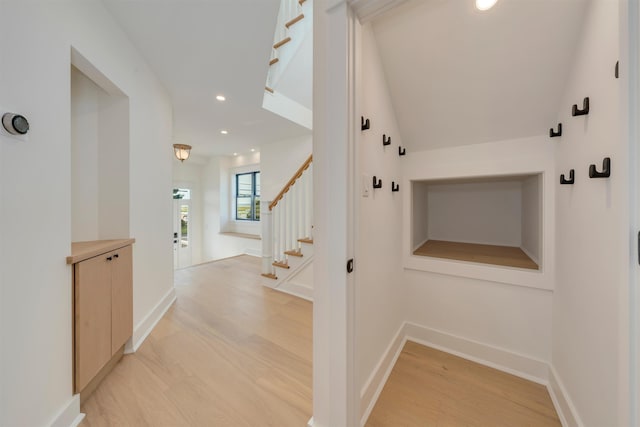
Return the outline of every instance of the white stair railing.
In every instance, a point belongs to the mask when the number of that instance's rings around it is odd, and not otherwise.
[[[312,156],[310,156],[298,170],[273,201],[265,201],[269,209],[261,209],[262,213],[262,275],[275,278],[275,268],[273,264],[288,265],[290,254],[294,252],[300,253],[301,249],[300,239],[312,239],[313,209],[312,210],[313,174]]]

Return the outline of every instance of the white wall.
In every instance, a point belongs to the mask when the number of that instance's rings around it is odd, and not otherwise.
[[[542,230],[541,211],[542,213],[543,199],[541,189],[542,176],[534,176],[526,179],[522,182],[522,209],[521,247],[539,266],[541,261],[540,257]]]
[[[272,201],[298,169],[307,159],[312,153],[312,139],[311,134],[307,136],[264,144],[260,148],[261,192],[261,198],[265,201]]]
[[[358,176],[362,177],[357,184],[356,275],[356,383],[362,398],[366,396],[366,388],[386,350],[404,320],[404,292],[401,279],[401,243],[402,195],[409,192],[409,186],[401,183],[402,160],[398,155],[398,149],[401,139],[371,26],[362,26],[360,82],[358,93],[361,98],[360,113],[370,119],[371,129],[360,133],[357,143]],[[372,179],[374,175],[383,181],[383,188],[372,189]],[[392,138],[392,144],[383,148],[382,142],[383,133]],[[400,184],[400,192],[391,193],[392,180]],[[363,187],[368,187],[369,197],[361,197]],[[365,411],[369,402],[363,400],[361,410]]]
[[[204,261],[202,252],[203,242],[203,228],[202,224],[203,218],[203,200],[202,177],[204,165],[197,160],[191,158],[182,163],[174,157],[172,164],[173,164],[173,188],[187,188],[191,189],[191,209],[189,221],[190,231],[191,257],[192,264],[198,264]]]
[[[590,3],[581,40],[558,112],[557,120],[563,123],[563,135],[558,142],[556,179],[561,173],[568,174],[570,168],[575,169],[575,184],[558,186],[556,191],[557,251],[557,275],[553,314],[554,319],[552,364],[577,412],[576,416],[586,426],[627,425],[629,367],[628,362],[628,284],[629,258],[628,143],[621,135],[620,85],[627,75],[615,80],[613,70],[619,55],[619,23],[618,1],[595,1]],[[604,157],[610,157],[612,164],[611,178],[605,179],[588,179],[589,164],[595,164],[600,171]],[[580,107],[585,96],[590,96],[591,108],[589,116],[571,117],[571,105],[577,103]]]
[[[0,75],[0,97],[4,108],[27,115],[32,127],[24,142],[0,134],[0,190],[1,254],[0,258],[2,362],[0,366],[0,426],[41,426],[51,424],[59,414],[72,419],[78,408],[72,406],[72,356],[71,267],[64,262],[71,249],[70,55],[72,45],[125,92],[131,100],[130,156],[130,234],[137,239],[134,249],[134,326],[138,324],[172,287],[171,216],[170,192],[171,188],[171,107],[165,91],[99,1],[35,1],[7,0],[0,3],[0,38],[8,42],[0,44],[2,71]]]
[[[261,252],[261,241],[253,239],[221,234],[225,232],[234,232],[260,235],[260,223],[250,224],[240,224],[233,221],[232,207],[233,199],[232,191],[233,179],[232,174],[236,171],[240,171],[247,167],[252,170],[255,165],[259,170],[260,157],[258,152],[253,154],[233,157],[215,156],[210,158],[207,164],[203,166],[202,179],[203,203],[203,229],[202,258],[203,262],[249,253],[258,256]]]
[[[428,211],[423,213],[428,219],[429,239],[438,240],[511,246],[521,246],[522,198],[521,182],[516,180],[507,181],[441,184],[430,184],[428,191]]]

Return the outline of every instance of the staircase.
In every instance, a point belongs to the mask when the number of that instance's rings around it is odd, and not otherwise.
[[[312,129],[312,114],[310,105],[312,81],[312,28],[313,14],[312,0],[281,0],[269,63],[269,67],[265,85],[265,92],[263,98],[263,108],[275,113],[307,128]]]
[[[313,215],[312,202],[313,190],[312,155],[302,165],[273,200],[265,202],[269,207],[263,211],[261,219],[262,229],[262,276],[267,279],[264,283],[270,287],[308,299],[312,296],[312,280],[313,240],[312,231]]]

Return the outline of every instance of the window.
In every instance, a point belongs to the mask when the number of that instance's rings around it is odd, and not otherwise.
[[[260,221],[260,172],[236,174],[236,219],[241,220]]]

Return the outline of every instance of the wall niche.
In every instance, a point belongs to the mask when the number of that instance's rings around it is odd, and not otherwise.
[[[460,261],[531,270],[541,270],[542,257],[542,174],[527,174],[525,175],[493,176],[489,177],[439,180],[421,180],[411,181],[412,220],[411,241],[413,255],[426,257]]]
[[[71,163],[71,238],[73,242],[123,238],[129,235],[129,98],[112,82],[76,51],[72,49],[70,73]]]

